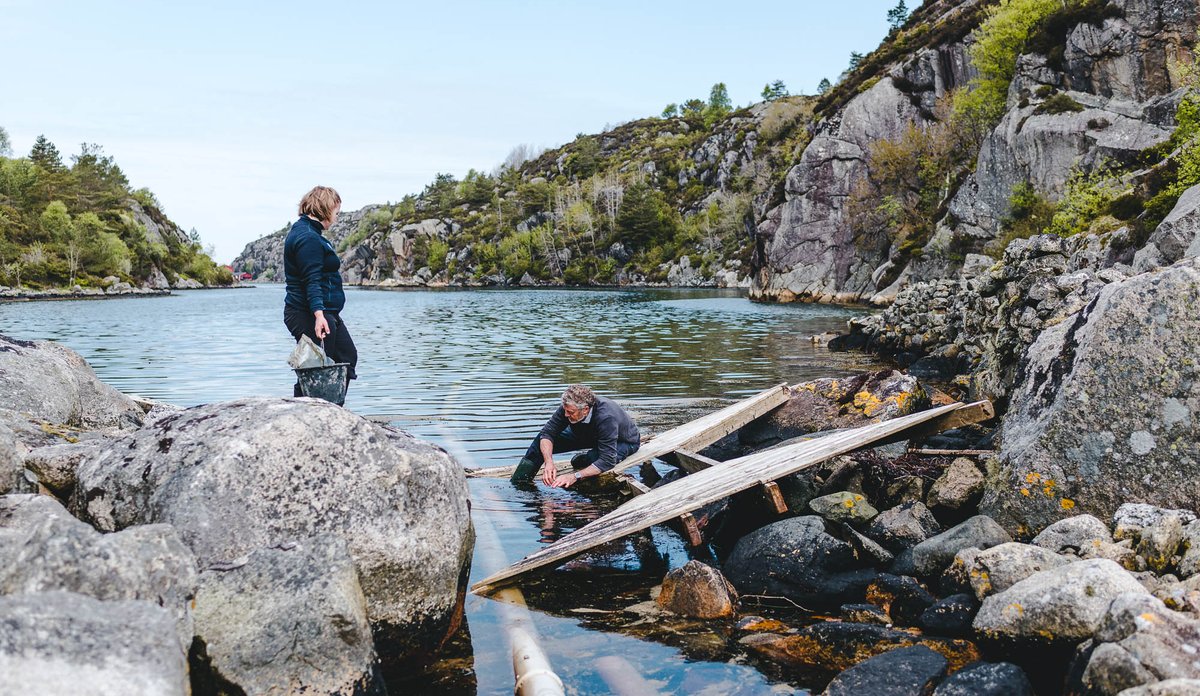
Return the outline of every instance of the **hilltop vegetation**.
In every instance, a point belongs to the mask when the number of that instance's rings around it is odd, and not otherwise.
[[[133,190],[121,169],[99,146],[85,143],[67,166],[56,146],[41,136],[26,157],[13,157],[7,134],[0,128],[0,284],[38,288],[103,285],[107,276],[136,285],[150,284],[159,287],[188,280],[207,285],[232,283],[230,271],[216,265],[203,250],[195,231],[188,235],[166,216],[152,193],[146,188]]]

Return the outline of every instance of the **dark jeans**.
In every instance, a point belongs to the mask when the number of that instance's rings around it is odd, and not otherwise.
[[[341,363],[349,363],[348,372],[348,379],[357,379],[356,368],[358,354],[352,338],[338,312],[325,311],[324,315],[331,331],[324,339],[324,349],[329,359]],[[312,312],[285,306],[284,321],[286,327],[296,341],[300,340],[301,335],[307,335],[316,345],[322,345],[315,333],[315,318]],[[294,396],[302,396],[298,381],[294,386]]]
[[[568,426],[557,436],[552,441],[554,454],[585,449],[590,447],[587,451],[572,458],[571,462],[574,469],[582,469],[596,462],[600,456],[595,441],[585,441],[577,437]],[[617,460],[614,465],[636,452],[640,448],[640,443],[629,443],[618,441],[616,445],[617,455]],[[535,437],[524,457],[540,465],[542,460],[540,447],[541,435]]]

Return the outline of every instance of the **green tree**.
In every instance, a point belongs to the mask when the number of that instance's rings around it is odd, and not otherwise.
[[[907,6],[904,0],[898,0],[897,5],[890,9],[887,13],[887,21],[894,31],[902,27],[908,17],[909,11]]]
[[[75,209],[80,210],[102,211],[121,207],[126,198],[131,195],[128,180],[110,156],[104,155],[102,146],[83,142],[79,154],[72,157],[73,165],[70,171],[75,195]]]
[[[822,78],[817,87],[817,92],[822,95],[828,92],[832,88],[832,84],[828,78]]]
[[[64,242],[73,234],[74,229],[71,217],[65,205],[60,201],[53,201],[46,208],[40,216],[40,224],[45,237],[54,242]]]
[[[849,66],[849,70],[852,71],[856,70],[862,62],[864,56],[861,52],[852,51],[850,55]]]
[[[0,125],[0,156],[5,157],[10,157],[12,154],[11,141],[8,132]]]
[[[674,218],[674,212],[665,201],[661,193],[644,183],[638,182],[626,188],[617,220],[620,241],[636,248],[644,248],[672,236],[677,227]]]
[[[722,81],[712,86],[707,106],[711,110],[716,111],[727,112],[732,109],[732,102],[728,93],[727,86]]]
[[[781,80],[777,80],[764,86],[761,95],[764,101],[772,101],[784,97],[789,96],[785,83]]]
[[[679,115],[679,106],[675,103],[669,103],[663,110],[661,114],[661,118],[666,119],[675,117]]]
[[[29,157],[31,161],[49,172],[64,171],[65,167],[62,161],[61,156],[56,146],[43,135],[39,135],[32,148]]]

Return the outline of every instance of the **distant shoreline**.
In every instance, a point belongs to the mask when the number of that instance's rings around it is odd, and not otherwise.
[[[159,297],[170,296],[178,292],[248,288],[256,287],[252,285],[231,285],[229,286],[208,286],[196,288],[184,288],[155,290],[149,289],[138,289],[110,294],[97,289],[93,292],[79,292],[59,289],[42,291],[35,290],[10,294],[0,294],[0,304],[43,301],[102,300],[106,300],[139,297]]]

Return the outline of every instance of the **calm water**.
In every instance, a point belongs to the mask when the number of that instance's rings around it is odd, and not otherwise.
[[[346,405],[357,413],[388,421],[448,448],[466,467],[514,464],[569,382],[583,382],[618,400],[636,416],[644,432],[657,432],[775,384],[862,371],[862,357],[830,353],[807,340],[813,334],[842,329],[851,312],[835,307],[755,305],[734,292],[657,290],[605,291],[564,290],[376,291],[350,289],[344,317],[360,350],[360,379],[352,385]],[[282,287],[268,286],[251,289],[184,292],[168,297],[0,305],[0,333],[24,339],[54,339],[82,353],[103,380],[127,392],[187,406],[256,395],[290,396],[292,379],[285,360],[293,345],[282,324]],[[609,693],[594,661],[602,656],[620,656],[662,693],[791,693],[791,686],[773,681],[729,648],[737,641],[724,627],[694,622],[641,622],[617,609],[642,601],[667,570],[686,561],[689,553],[673,531],[656,527],[651,533],[574,562],[527,591],[543,647],[572,694]],[[614,501],[590,501],[570,491],[517,492],[504,481],[471,480],[478,537],[472,582],[609,510]],[[460,654],[417,682],[428,693],[512,694],[511,664],[495,602],[470,595]]]

